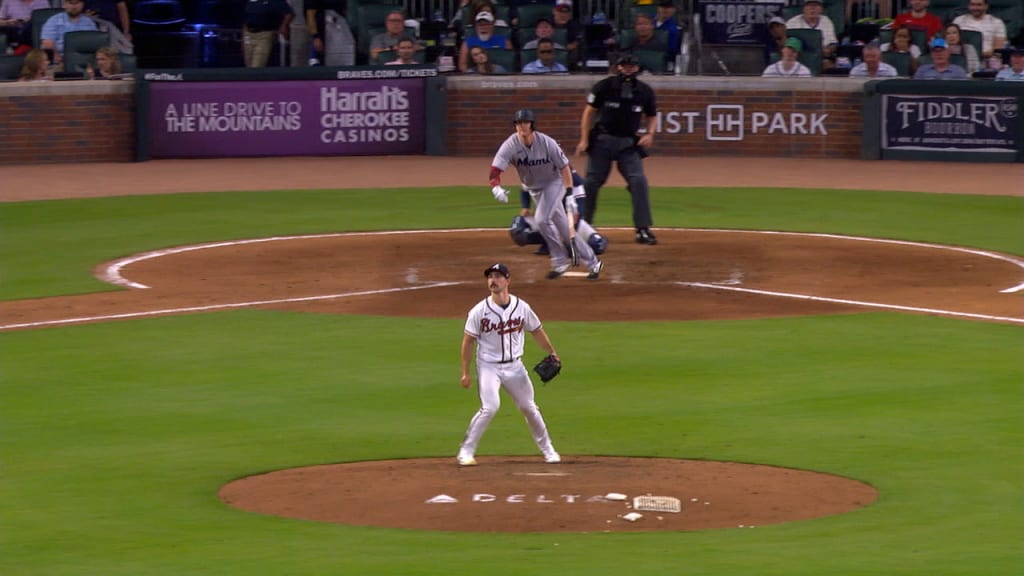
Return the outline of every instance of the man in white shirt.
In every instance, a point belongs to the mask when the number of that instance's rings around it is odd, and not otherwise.
[[[849,74],[850,77],[868,77],[872,78],[891,77],[896,77],[899,75],[897,70],[892,66],[882,61],[882,53],[880,47],[877,43],[872,42],[863,47],[862,56],[862,62],[852,68]]]
[[[805,0],[801,14],[789,19],[786,23],[786,29],[816,29],[820,31],[822,36],[822,51],[825,58],[833,57],[838,42],[834,25],[829,17],[822,14],[823,9],[822,0]]]
[[[1007,32],[1005,24],[1002,20],[987,13],[989,6],[987,0],[969,0],[968,7],[969,13],[956,17],[953,22],[963,30],[979,31],[982,35],[982,58],[991,58],[994,51],[1002,49],[1006,43],[1007,37]]]
[[[788,38],[784,46],[781,51],[781,58],[779,61],[769,65],[763,70],[762,77],[802,77],[807,78],[812,76],[810,70],[805,66],[796,60],[802,48],[802,42],[797,38]]]

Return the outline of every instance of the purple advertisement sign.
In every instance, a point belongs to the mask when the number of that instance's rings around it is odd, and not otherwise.
[[[424,81],[420,79],[388,79],[384,80],[332,80],[205,82],[159,82],[151,85],[148,123],[151,157],[221,157],[299,155],[376,155],[422,153],[425,146],[425,112]]]

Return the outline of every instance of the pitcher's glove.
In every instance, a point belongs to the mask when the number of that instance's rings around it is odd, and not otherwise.
[[[547,356],[535,365],[534,370],[545,384],[546,383],[554,378],[560,373],[562,366],[561,362],[557,356],[552,354]]]

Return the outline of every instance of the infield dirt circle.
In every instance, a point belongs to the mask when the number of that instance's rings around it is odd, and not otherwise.
[[[174,249],[98,265],[96,275],[134,289],[78,296],[4,302],[3,330],[248,307],[300,310],[311,312],[461,318],[485,293],[482,270],[497,260],[512,270],[512,291],[530,301],[544,320],[622,321],[716,319],[848,313],[879,309],[1021,324],[1022,261],[1014,257],[973,250],[835,236],[719,230],[659,230],[659,246],[635,245],[631,230],[606,229],[610,242],[601,279],[593,283],[577,276],[547,281],[548,260],[511,243],[506,230],[464,230],[394,233],[344,233]],[[244,478],[221,488],[220,497],[233,506],[262,513],[346,524],[443,530],[518,531],[604,531],[687,530],[757,526],[837,514],[870,504],[878,494],[866,483],[822,473],[751,464],[633,457],[564,456],[564,463],[547,466],[539,456],[503,457],[482,455],[479,467],[457,468],[452,457],[335,464],[275,472]],[[181,189],[203,185],[211,189],[256,189],[287,160],[262,160],[239,170],[219,161],[171,162]],[[647,512],[635,523],[623,519],[634,496],[649,494],[678,498],[682,512]],[[780,186],[797,161],[772,160],[757,168],[760,177]],[[914,177],[948,184],[952,172],[931,164]],[[375,163],[382,159],[320,159],[329,166]],[[657,161],[647,164],[653,185],[660,185]],[[209,182],[212,173],[231,174],[231,183]],[[31,177],[17,168],[5,169],[8,178]],[[626,502],[605,499],[609,492],[626,493]],[[122,181],[139,187],[143,175]],[[836,165],[829,165],[829,179],[836,180]],[[354,187],[376,183],[356,180],[347,183]],[[80,182],[79,166],[68,190]],[[470,159],[452,159],[450,169]],[[419,176],[420,186],[434,182]],[[660,168],[672,172],[671,161]]]

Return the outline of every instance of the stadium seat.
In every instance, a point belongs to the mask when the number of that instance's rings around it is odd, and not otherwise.
[[[506,69],[509,73],[515,73],[520,70],[516,63],[516,52],[512,50],[496,48],[489,48],[487,50],[489,61],[494,64],[500,65]]]
[[[637,50],[632,53],[639,61],[642,69],[654,74],[663,74],[666,70],[666,52],[658,50]]]
[[[63,12],[63,8],[45,8],[41,9],[33,10],[31,17],[31,22],[32,34],[31,38],[32,46],[37,48],[42,46],[40,38],[42,28],[45,22],[52,16]]]
[[[553,19],[553,6],[550,4],[526,4],[518,7],[517,12],[518,21],[517,25],[520,29],[529,28],[533,28],[538,20],[542,18]]]
[[[109,32],[91,31],[73,31],[65,34],[64,41],[64,73],[84,73],[88,66],[95,66],[95,54],[98,49],[110,45],[110,36]]]
[[[118,58],[121,65],[122,73],[134,73],[137,69],[137,57],[133,54],[118,53]]]
[[[14,81],[18,78],[25,59],[25,56],[5,55],[0,55],[0,81]]]
[[[981,32],[970,30],[961,30],[961,42],[972,44],[975,48],[979,56],[982,54],[982,36]]]
[[[884,62],[889,64],[895,68],[900,76],[910,76],[911,72],[911,57],[909,53],[900,53],[887,51],[882,53],[882,58]]]
[[[823,62],[822,35],[820,30],[814,29],[787,29],[787,36],[798,38],[802,43],[803,47],[797,59],[803,64],[808,67],[813,75],[818,75],[822,74]]]

